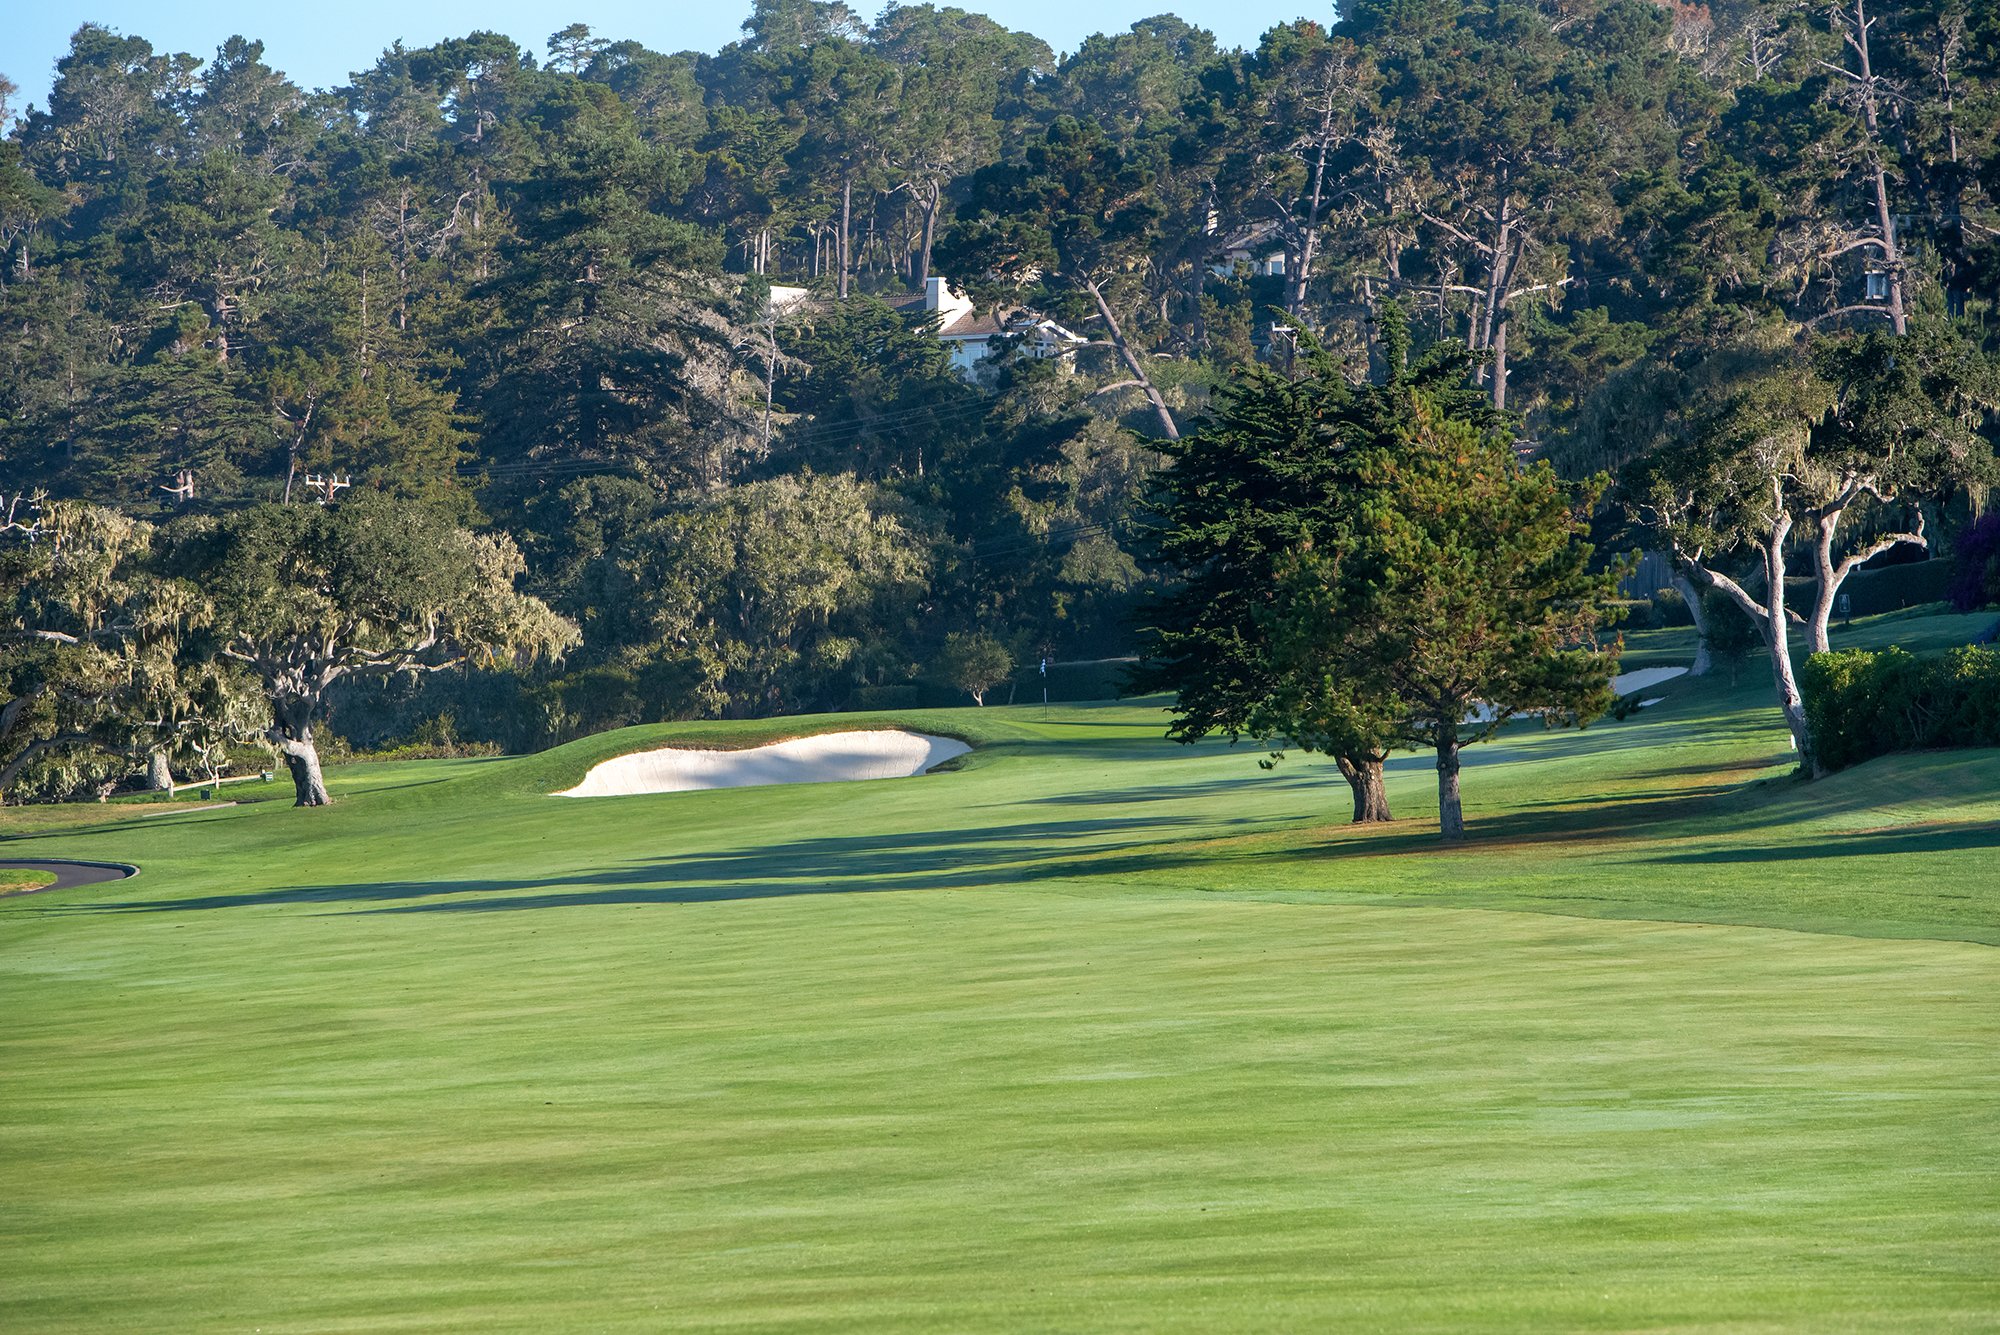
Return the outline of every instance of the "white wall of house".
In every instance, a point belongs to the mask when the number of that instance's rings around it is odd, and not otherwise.
[[[967,379],[975,379],[980,362],[988,356],[991,346],[991,336],[982,335],[973,337],[945,339],[954,369]]]

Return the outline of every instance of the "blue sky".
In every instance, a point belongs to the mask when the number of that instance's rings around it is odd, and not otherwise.
[[[352,71],[367,67],[393,39],[416,47],[479,29],[498,29],[540,55],[548,34],[576,20],[613,39],[633,38],[657,50],[716,49],[736,37],[750,0],[692,3],[688,0],[536,0],[283,0],[276,4],[238,0],[17,0],[0,31],[0,71],[21,87],[15,109],[46,102],[54,61],[67,50],[69,35],[84,22],[94,22],[147,39],[157,48],[211,56],[219,42],[236,33],[266,41],[266,60],[308,88],[343,84]],[[956,0],[960,7],[987,13],[1008,26],[1034,32],[1060,51],[1072,50],[1090,32],[1121,29],[1147,15],[1170,11],[1213,31],[1224,46],[1254,44],[1260,32],[1298,15],[1330,20],[1331,5],[1321,0],[1034,0]],[[862,0],[854,6],[871,16],[879,5]]]

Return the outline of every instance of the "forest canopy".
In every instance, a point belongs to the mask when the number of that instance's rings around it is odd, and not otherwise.
[[[228,639],[210,590],[161,563],[194,533],[266,506],[393,505],[510,554],[506,587],[565,629],[563,658],[474,655],[455,670],[336,687],[328,727],[364,746],[430,727],[517,749],[637,720],[985,697],[1011,664],[1127,655],[1144,607],[1182,574],[1146,556],[1149,482],[1245,367],[1296,374],[1298,329],[1355,385],[1384,375],[1380,312],[1397,302],[1413,349],[1463,348],[1467,380],[1515,443],[1568,479],[1622,475],[1597,512],[1600,537],[1674,553],[1691,578],[1740,586],[1755,607],[1770,545],[1739,497],[1726,525],[1698,505],[1726,482],[1753,499],[1764,473],[1720,458],[1727,367],[1804,366],[1795,454],[1851,468],[1790,505],[1781,545],[1817,542],[1812,507],[1845,495],[1825,570],[1890,534],[1944,548],[1991,488],[1993,303],[2000,286],[2000,9],[1953,0],[1795,4],[1760,0],[1367,0],[1274,27],[1246,51],[1166,14],[1056,54],[1039,38],[962,8],[894,4],[872,20],[836,0],[759,0],[740,40],[715,53],[655,51],[572,23],[533,50],[492,31],[383,55],[341,88],[298,88],[247,34],[203,55],[156,50],[143,36],[85,24],[58,63],[48,105],[1,112],[0,543],[31,544],[39,512],[97,530],[72,542],[120,554],[120,597],[176,587],[190,600],[173,653]],[[143,618],[89,606],[37,625],[39,559],[10,555],[8,680],[37,692],[96,638],[103,654],[133,653]],[[105,683],[88,700],[36,695],[42,735],[94,738],[48,790],[91,782],[168,743],[83,718],[117,692]],[[1868,402],[1927,434],[1922,468],[1844,404]],[[1926,348],[1921,395],[1896,382],[1894,339]],[[196,673],[174,699],[230,698],[244,683]]]

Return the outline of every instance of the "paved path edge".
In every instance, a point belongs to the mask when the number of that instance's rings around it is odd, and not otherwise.
[[[57,879],[49,885],[14,892],[0,897],[6,899],[87,885],[132,878],[141,872],[135,864],[77,859],[0,859],[0,869],[6,867],[53,872]]]

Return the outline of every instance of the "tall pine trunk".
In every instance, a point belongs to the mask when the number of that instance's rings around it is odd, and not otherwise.
[[[1856,53],[1859,69],[1855,77],[1869,138],[1868,151],[1878,231],[1878,246],[1886,279],[1889,317],[1894,334],[1901,336],[1907,332],[1904,284],[1904,264],[1887,182],[1879,114],[1878,82],[1872,68],[1870,30],[1874,22],[1866,16],[1865,0],[1852,0],[1853,31],[1845,35],[1848,46]]]
[[[1176,423],[1163,397],[1148,375],[1127,340],[1099,285],[1093,280],[1085,279],[1085,287],[1092,297],[1114,345],[1125,364],[1153,407],[1162,425],[1163,432],[1168,439],[1179,439],[1180,434]]]
[[[927,194],[922,198],[922,212],[923,216],[917,266],[913,287],[918,292],[924,291],[929,277],[938,214],[941,206],[941,184],[935,181],[930,184]]]
[[[840,225],[837,246],[837,260],[839,269],[837,281],[837,295],[842,302],[849,296],[851,248],[851,209],[852,181],[849,177],[843,179]]]
[[[1325,204],[1325,169],[1332,136],[1334,101],[1330,88],[1321,107],[1321,118],[1307,219],[1292,272],[1287,274],[1286,309],[1295,319],[1302,317],[1310,285],[1313,265],[1316,258],[1321,217]]]

